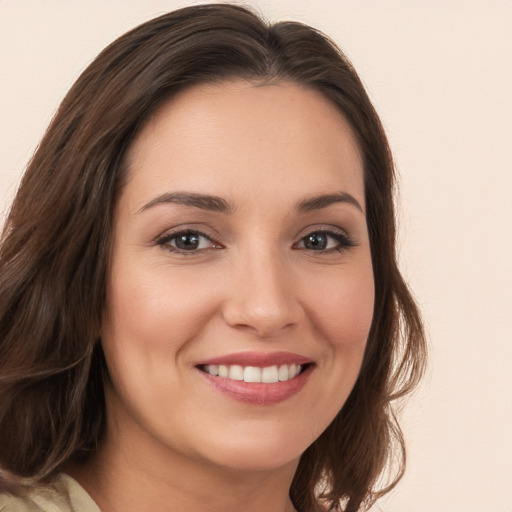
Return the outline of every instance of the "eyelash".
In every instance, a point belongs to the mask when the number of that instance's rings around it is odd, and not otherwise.
[[[223,248],[223,246],[214,241],[211,237],[197,230],[187,229],[186,229],[172,233],[168,233],[157,239],[156,244],[171,252],[188,256],[197,254],[201,252]],[[171,245],[171,241],[176,241],[180,236],[183,237],[188,235],[195,236],[201,239],[205,239],[209,241],[212,246],[207,248],[200,248],[192,250],[185,250]]]
[[[337,242],[335,246],[327,249],[323,249],[316,251],[313,249],[309,249],[306,247],[302,248],[311,252],[317,252],[323,254],[328,254],[336,252],[341,253],[350,248],[356,245],[354,241],[344,230],[331,228],[327,229],[323,228],[324,229],[317,229],[309,232],[300,239],[298,243],[294,244],[294,248],[298,249],[297,245],[304,242],[309,237],[321,235],[334,239]]]
[[[160,246],[170,252],[190,256],[203,252],[213,250],[224,249],[222,245],[216,242],[209,236],[198,230],[186,229],[166,234],[156,240],[156,245]],[[328,254],[335,252],[340,253],[356,245],[353,240],[345,231],[331,228],[327,229],[323,228],[310,231],[297,242],[292,247],[297,250],[305,250],[313,253]],[[195,236],[200,239],[205,239],[209,241],[212,246],[205,248],[198,248],[190,250],[184,250],[172,245],[171,242],[175,241],[180,237],[188,236]],[[325,249],[316,250],[305,247],[298,247],[299,244],[304,244],[307,237],[311,237],[314,235],[322,235],[336,240],[336,246]]]

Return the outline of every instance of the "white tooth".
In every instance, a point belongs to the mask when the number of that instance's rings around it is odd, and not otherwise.
[[[225,378],[227,378],[229,375],[229,367],[226,365],[219,365],[219,376]]]
[[[294,363],[289,366],[289,373],[288,378],[291,379],[297,375],[298,371],[298,365]]]
[[[262,377],[261,381],[264,383],[274,383],[279,381],[278,374],[278,370],[277,366],[269,366],[271,367],[266,367],[262,369]]]
[[[244,379],[243,370],[242,366],[236,365],[231,365],[229,368],[229,378],[235,380],[242,380]]]
[[[288,365],[283,365],[279,367],[278,375],[279,381],[287,381],[289,378],[289,374]]]
[[[206,367],[207,371],[210,375],[217,376],[219,375],[219,366],[217,365],[209,365]]]
[[[249,367],[245,367],[243,374],[243,380],[246,382],[259,383],[262,381],[261,376],[262,378],[262,373],[261,368],[248,366]]]

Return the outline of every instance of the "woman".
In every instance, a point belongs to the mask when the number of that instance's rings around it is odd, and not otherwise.
[[[405,447],[390,404],[413,388],[422,372],[425,349],[420,317],[395,263],[392,160],[383,129],[356,73],[341,52],[319,32],[298,23],[267,24],[243,7],[213,4],[182,9],[145,23],[109,45],[84,72],[67,95],[25,174],[4,229],[0,257],[1,311],[0,422],[1,510],[81,510],[280,511],[361,510],[393,486],[404,472]],[[401,462],[381,489],[383,474],[397,455]]]

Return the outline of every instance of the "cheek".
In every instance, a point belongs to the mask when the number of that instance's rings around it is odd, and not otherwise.
[[[129,265],[118,266],[119,271],[112,274],[112,285],[109,292],[108,301],[110,306],[105,319],[105,324],[109,339],[119,343],[124,342],[126,348],[145,352],[156,351],[166,353],[168,356],[177,352],[182,344],[194,334],[206,320],[214,309],[211,296],[206,295],[200,279],[190,280],[190,273],[170,272],[166,267],[143,269],[132,273]]]
[[[190,274],[181,273],[175,269],[171,273],[167,265],[145,266],[127,259],[118,259],[113,269],[107,300],[109,305],[103,322],[102,343],[114,389],[124,405],[128,405],[132,415],[140,418],[138,410],[164,410],[173,390],[179,390],[184,377],[182,365],[177,363],[189,342],[206,324],[214,309],[211,297],[206,295],[200,280],[190,280]]]
[[[373,317],[374,299],[374,284],[371,266],[329,270],[331,275],[316,276],[314,291],[309,293],[308,311],[314,338],[323,349],[319,373],[323,376],[318,382],[318,398],[313,404],[310,412],[312,416],[318,418],[317,436],[327,427],[342,408],[351,392],[359,374]]]
[[[315,324],[315,329],[319,330],[334,348],[359,351],[364,350],[373,318],[374,300],[374,283],[371,267],[367,266],[359,271],[348,272],[344,275],[328,276],[321,280],[317,279],[314,286],[309,294],[309,304],[310,316]]]

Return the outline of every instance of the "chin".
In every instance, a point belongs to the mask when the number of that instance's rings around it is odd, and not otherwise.
[[[317,433],[312,431],[303,432],[287,428],[272,428],[269,424],[255,429],[250,433],[247,428],[241,428],[239,432],[228,435],[224,433],[223,437],[217,437],[219,443],[215,443],[213,436],[209,438],[208,450],[203,452],[203,456],[219,466],[233,470],[255,472],[276,470],[285,466],[296,466],[302,454],[321,432]]]
[[[284,467],[291,466],[296,467],[302,453],[297,451],[289,452],[281,447],[275,449],[263,451],[260,449],[254,449],[248,448],[235,451],[217,457],[217,465],[236,472],[269,472],[277,470]]]

